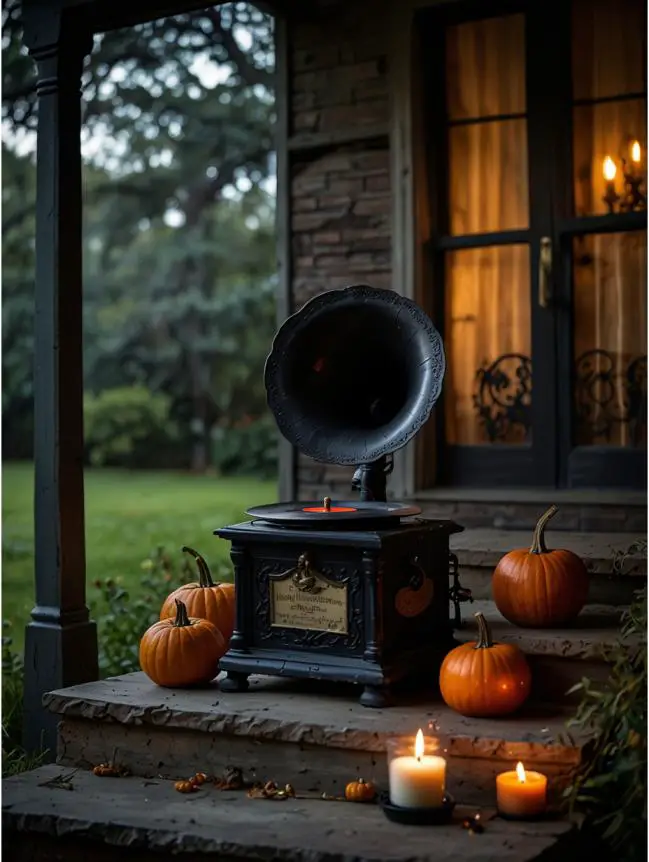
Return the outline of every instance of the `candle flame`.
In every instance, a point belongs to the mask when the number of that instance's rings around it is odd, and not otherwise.
[[[641,160],[641,149],[639,141],[635,140],[631,147],[631,158],[634,163],[638,164]]]
[[[616,166],[613,160],[610,156],[606,156],[603,163],[603,175],[605,180],[610,181],[614,180],[616,176],[617,170]]]
[[[420,761],[424,753],[424,738],[423,733],[421,729],[419,729],[416,736],[415,745],[415,757]]]
[[[520,783],[526,783],[526,775],[524,767],[521,761],[517,763],[516,770],[517,776]]]

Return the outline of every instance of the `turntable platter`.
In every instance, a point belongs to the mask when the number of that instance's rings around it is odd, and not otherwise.
[[[406,505],[400,502],[331,501],[327,498],[323,501],[294,501],[253,507],[247,510],[247,514],[253,518],[288,527],[333,528],[367,529],[368,522],[380,528],[389,528],[403,518],[419,515],[421,511],[420,507]]]

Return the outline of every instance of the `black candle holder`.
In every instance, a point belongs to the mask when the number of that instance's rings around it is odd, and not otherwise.
[[[613,214],[615,211],[615,206],[620,200],[620,196],[616,192],[614,186],[613,181],[607,181],[606,193],[601,200],[607,205],[609,214]]]
[[[623,211],[630,212],[638,211],[646,209],[647,202],[645,194],[640,189],[644,179],[641,173],[637,174],[627,169],[627,162],[623,159],[622,161],[625,186],[625,193],[621,208]]]
[[[388,820],[404,825],[448,825],[451,821],[456,803],[452,796],[447,792],[444,797],[441,806],[420,808],[409,808],[393,805],[390,800],[389,793],[384,792],[379,795],[379,804]]]

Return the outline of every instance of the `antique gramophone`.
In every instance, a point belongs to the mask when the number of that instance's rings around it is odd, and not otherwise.
[[[420,519],[418,508],[386,500],[386,483],[393,452],[409,442],[428,418],[441,392],[446,364],[441,336],[417,304],[391,291],[357,285],[316,296],[285,321],[277,333],[264,371],[268,402],[282,434],[303,453],[318,461],[357,467],[351,484],[360,491],[358,500],[290,502],[252,508],[246,511],[254,520],[216,530],[217,536],[230,540],[236,587],[236,627],[221,667],[227,673],[220,686],[225,691],[246,691],[250,674],[345,681],[362,685],[361,704],[373,707],[387,706],[394,685],[409,678],[431,684],[443,656],[453,644],[450,600],[455,601],[455,623],[459,622],[459,602],[469,597],[457,581],[457,565],[449,551],[449,535],[463,529],[452,522]]]

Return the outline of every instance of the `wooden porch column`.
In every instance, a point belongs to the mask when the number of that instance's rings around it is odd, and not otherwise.
[[[92,34],[84,32],[78,20],[72,20],[74,10],[64,12],[56,2],[25,2],[23,8],[26,44],[38,67],[38,123],[36,232],[34,401],[35,417],[35,602],[25,636],[24,743],[30,752],[45,746],[53,757],[56,750],[56,719],[42,708],[42,695],[49,690],[98,679],[96,628],[86,607],[83,462],[82,284],[82,198],[80,141],[81,119],[80,82],[83,58],[92,48]]]

